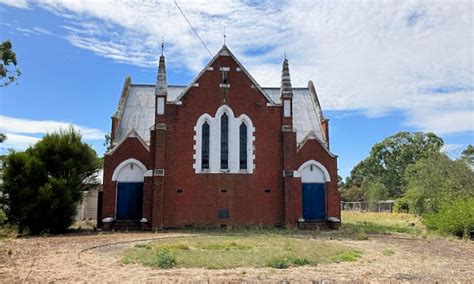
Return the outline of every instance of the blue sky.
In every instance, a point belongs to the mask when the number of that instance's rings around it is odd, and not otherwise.
[[[474,140],[473,6],[469,1],[390,1],[378,3],[359,1],[280,1],[276,2],[218,1],[211,6],[199,1],[178,1],[212,52],[217,52],[222,44],[222,33],[225,25],[228,45],[262,86],[279,86],[282,55],[288,54],[293,86],[306,86],[309,79],[314,81],[326,117],[330,119],[332,151],[339,155],[339,174],[346,177],[354,165],[366,156],[373,144],[399,131],[433,131],[444,139],[447,151],[454,156]],[[101,156],[104,152],[103,137],[110,129],[110,117],[116,108],[124,78],[130,74],[134,83],[155,83],[156,65],[160,52],[161,38],[165,38],[169,84],[188,84],[210,58],[171,1],[27,1],[0,0],[0,40],[11,39],[23,74],[18,82],[0,90],[0,130],[10,137],[0,151],[10,148],[21,150],[47,132],[72,124],[80,129],[86,141],[92,145]]]

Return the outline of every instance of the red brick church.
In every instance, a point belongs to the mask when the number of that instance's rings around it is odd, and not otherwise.
[[[309,80],[308,87],[292,88],[288,63],[284,59],[280,87],[262,88],[225,45],[188,86],[167,85],[164,55],[160,57],[156,85],[132,84],[130,77],[126,78],[116,112],[112,117],[111,146],[105,157],[103,198],[101,212],[107,227],[124,227],[138,225],[151,229],[187,227],[264,225],[307,228],[315,224],[336,227],[340,222],[340,196],[338,191],[337,158],[330,150],[328,121],[323,115],[313,83]]]

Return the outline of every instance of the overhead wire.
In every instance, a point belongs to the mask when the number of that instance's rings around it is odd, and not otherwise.
[[[190,21],[187,17],[184,12],[179,5],[176,0],[174,0],[174,3],[186,21],[197,37],[200,41],[203,46],[208,52],[211,57],[213,57],[213,55],[207,46],[199,35],[197,31],[193,26]]]

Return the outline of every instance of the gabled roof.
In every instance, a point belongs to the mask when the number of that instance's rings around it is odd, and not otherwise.
[[[123,109],[113,144],[119,143],[126,138],[130,130],[134,129],[139,136],[149,145],[150,129],[154,123],[155,85],[131,84],[129,89],[129,93],[124,103]],[[293,125],[296,131],[297,137],[297,142],[301,143],[307,134],[311,131],[319,138],[323,146],[327,147],[326,140],[322,129],[321,122],[322,113],[319,104],[316,100],[316,94],[311,89],[309,84],[307,88],[293,88]],[[185,86],[168,85],[168,103],[174,103],[187,87]],[[279,105],[280,97],[280,88],[267,88],[262,88],[266,95],[271,100],[273,105]]]
[[[193,87],[194,85],[199,79],[216,60],[221,56],[229,56],[236,62],[238,66],[246,75],[251,81],[257,90],[259,90],[263,96],[267,99],[268,103],[275,104],[268,96],[260,86],[257,82],[243,66],[228,48],[225,44],[224,44],[220,51],[213,57],[210,61],[200,72],[194,79],[182,92],[176,99],[176,101],[180,101],[183,96],[187,93],[189,89]]]

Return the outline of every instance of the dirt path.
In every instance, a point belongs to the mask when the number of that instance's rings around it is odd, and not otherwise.
[[[119,261],[119,254],[124,249],[135,245],[134,240],[175,237],[189,235],[170,233],[112,233],[114,234],[72,235],[49,237],[23,238],[0,242],[0,282],[47,282],[51,281],[68,282],[86,281],[91,282],[108,282],[183,281],[239,282],[243,280],[250,282],[263,281],[273,282],[279,280],[307,282],[325,280],[348,281],[366,281],[383,282],[387,281],[416,282],[474,282],[474,242],[414,239],[389,236],[371,236],[367,241],[337,240],[327,240],[328,243],[342,244],[356,248],[363,252],[363,257],[356,262],[320,265],[316,267],[303,267],[280,270],[270,269],[241,268],[228,270],[182,269],[159,270],[137,265],[122,265]],[[92,247],[118,242],[125,243],[85,250]],[[395,253],[390,256],[382,254],[386,250],[391,250]]]

